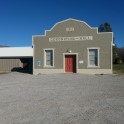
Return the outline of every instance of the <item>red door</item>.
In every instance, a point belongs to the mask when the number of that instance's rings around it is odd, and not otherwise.
[[[65,55],[65,72],[69,72],[76,73],[76,55]]]

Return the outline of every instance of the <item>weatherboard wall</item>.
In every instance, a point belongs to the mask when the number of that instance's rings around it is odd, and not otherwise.
[[[20,59],[10,58],[0,58],[0,73],[3,72],[1,73],[6,72],[10,72],[14,70],[16,68],[22,67],[22,63],[21,63]]]

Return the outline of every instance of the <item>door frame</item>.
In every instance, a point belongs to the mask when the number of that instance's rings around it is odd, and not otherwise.
[[[70,72],[66,72],[65,69],[65,56],[68,55],[75,55],[76,57],[76,72],[77,74],[78,66],[78,53],[63,53],[63,67],[64,73],[68,73]]]

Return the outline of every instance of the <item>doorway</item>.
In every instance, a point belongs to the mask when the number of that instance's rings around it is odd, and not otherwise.
[[[65,55],[65,72],[76,73],[76,55]]]

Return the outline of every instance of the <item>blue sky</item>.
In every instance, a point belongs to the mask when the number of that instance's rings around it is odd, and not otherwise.
[[[123,0],[0,0],[0,45],[15,46],[31,46],[32,44],[32,35],[37,35],[44,34],[44,31],[47,30],[51,29],[53,25],[59,21],[61,21],[69,18],[73,18],[81,20],[86,22],[92,27],[98,27],[101,23],[108,22],[109,22],[111,26],[114,33],[115,41],[118,47],[124,47],[124,4]]]

